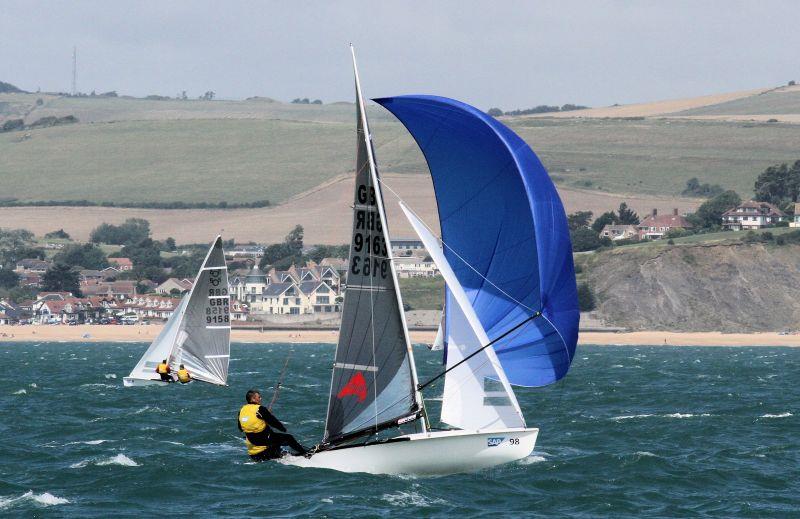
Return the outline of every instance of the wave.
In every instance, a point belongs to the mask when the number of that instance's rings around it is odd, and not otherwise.
[[[774,414],[767,414],[761,415],[761,418],[784,418],[793,416],[794,415],[790,412],[782,412],[784,413]]]
[[[51,506],[71,503],[67,499],[58,497],[46,492],[39,494],[35,494],[30,490],[18,497],[6,498],[0,497],[0,510],[4,510],[13,506],[16,504],[20,504],[31,501],[42,506]]]
[[[634,453],[635,456],[644,457],[658,457],[658,455],[648,451],[638,451]]]
[[[401,491],[400,491],[389,494],[383,494],[382,499],[390,504],[390,505],[400,507],[414,506],[421,507],[429,507],[435,505],[442,505],[447,504],[447,501],[439,498],[428,498],[414,491],[409,492]]]
[[[147,405],[143,407],[133,412],[135,413],[132,414],[140,414],[148,411],[161,412],[165,412],[165,410],[160,408],[156,406],[151,406]]]
[[[27,391],[24,389],[20,389],[17,391],[13,392],[13,395],[22,395],[27,394]]]
[[[132,459],[121,453],[113,457],[100,460],[94,463],[99,466],[116,465],[132,467],[139,466],[139,464]]]
[[[611,420],[618,421],[632,419],[647,418],[651,417],[670,418],[676,418],[680,419],[696,417],[708,417],[713,415],[706,413],[697,414],[689,413],[670,413],[668,414],[646,414],[626,415],[616,416],[611,418]]]
[[[35,389],[35,388],[39,388],[38,387],[36,383],[32,383],[28,386]]]
[[[65,445],[74,445],[78,444],[91,445],[99,445],[106,442],[111,442],[115,440],[98,439],[100,440],[77,441],[69,442]]]
[[[117,375],[113,373],[108,373],[110,374],[106,374],[103,376],[107,379],[116,379],[117,377]]]
[[[522,459],[517,462],[521,465],[529,465],[546,461],[546,459],[544,456],[536,455],[532,455]]]

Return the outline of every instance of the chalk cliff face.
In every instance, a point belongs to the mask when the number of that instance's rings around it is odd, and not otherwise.
[[[586,279],[596,292],[598,305],[597,314],[607,325],[625,327],[635,330],[705,331],[739,332],[800,330],[800,245],[781,246],[757,244],[689,245],[624,248],[592,255],[587,260],[585,268]]]

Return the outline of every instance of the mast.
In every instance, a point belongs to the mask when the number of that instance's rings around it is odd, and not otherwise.
[[[423,418],[422,422],[423,432],[427,432],[429,427],[427,415],[421,393],[418,389],[419,384],[413,351],[409,336],[408,329],[402,302],[402,297],[399,287],[388,228],[388,221],[386,217],[381,186],[378,175],[371,135],[368,124],[354,49],[351,43],[350,48],[353,62],[357,99],[361,116],[369,162],[370,172],[377,197],[377,205],[383,226],[383,232],[388,254],[389,265],[397,299],[399,304],[401,322],[409,359],[414,387],[414,396],[417,405],[422,412]]]
[[[417,387],[418,381],[394,265],[392,259],[385,212],[358,74],[355,70],[356,102],[357,111],[356,168],[353,198],[353,215],[346,291],[331,378],[330,392],[323,444],[333,445],[415,421],[423,431],[427,431],[427,423],[417,420],[425,416],[422,399]]]

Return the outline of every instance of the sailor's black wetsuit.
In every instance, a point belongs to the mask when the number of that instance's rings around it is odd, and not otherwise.
[[[290,434],[286,433],[286,428],[265,406],[258,406],[257,410],[252,409],[255,404],[245,404],[237,417],[237,425],[240,431],[244,432],[250,447],[249,452],[252,459],[258,461],[277,458],[281,455],[280,446],[289,446],[297,455],[304,454],[307,450]],[[264,422],[266,427],[262,428],[256,425],[255,429],[262,429],[256,432],[247,432],[242,425],[243,418],[252,413],[255,410],[255,418]],[[247,429],[253,429],[249,423]],[[266,447],[261,449],[258,447]]]

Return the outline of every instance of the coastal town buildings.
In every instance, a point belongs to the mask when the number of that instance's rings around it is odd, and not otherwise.
[[[782,211],[772,204],[765,202],[757,202],[752,200],[743,203],[738,206],[723,213],[722,218],[722,224],[724,228],[736,231],[743,230],[751,230],[771,226],[783,220],[787,216]]]
[[[658,215],[657,209],[653,209],[650,215],[645,217],[638,226],[639,238],[643,240],[653,240],[663,238],[670,230],[689,229],[694,226],[683,216],[679,214],[678,209],[673,209],[672,214],[662,215]]]
[[[800,227],[800,203],[795,203],[794,206],[794,214],[792,218],[789,223],[789,227]]]
[[[167,280],[155,287],[154,291],[159,294],[163,295],[176,294],[182,294],[189,291],[193,284],[194,280],[190,278],[185,278],[181,279],[177,278],[168,278]]]
[[[131,259],[122,257],[111,257],[107,259],[111,266],[122,272],[133,270],[133,263]]]
[[[394,262],[398,278],[414,278],[418,277],[429,278],[439,275],[439,271],[434,262],[412,257],[402,258],[396,258]]]
[[[297,315],[319,313],[332,313],[341,311],[341,278],[339,272],[332,266],[323,266],[310,263],[305,267],[292,267],[284,272],[273,269],[265,273],[256,266],[245,275],[233,275],[229,279],[231,297],[247,305],[251,315],[263,314],[268,315]]]
[[[601,238],[605,237],[615,241],[627,239],[639,239],[639,230],[636,225],[619,225],[607,224],[602,229],[600,233]]]

